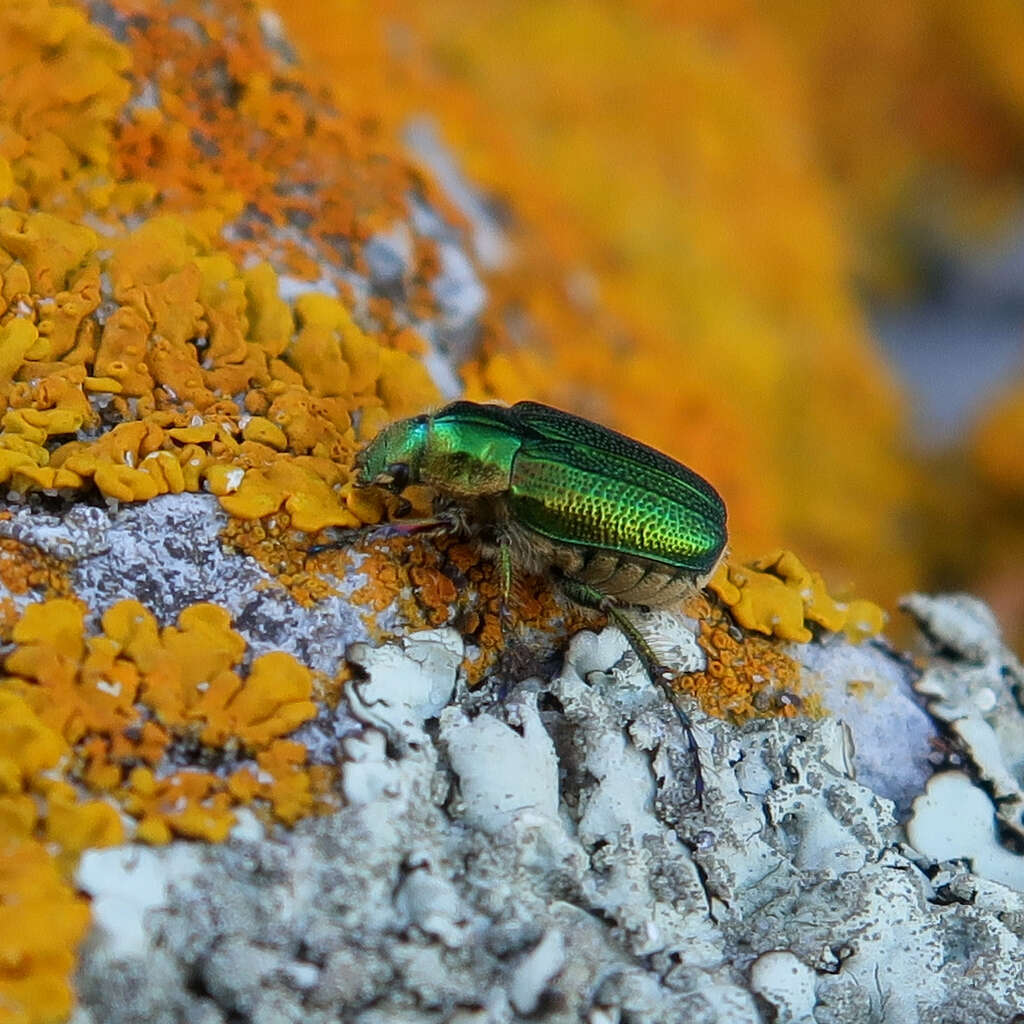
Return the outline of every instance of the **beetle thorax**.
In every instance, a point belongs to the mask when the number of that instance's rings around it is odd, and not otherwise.
[[[429,452],[420,463],[418,477],[419,481],[431,487],[439,493],[456,500],[468,501],[477,497],[504,494],[509,488],[508,473],[502,471],[501,467],[460,453],[442,453],[435,455]]]
[[[480,497],[505,495],[509,490],[513,459],[521,442],[505,433],[474,425],[467,427],[450,423],[432,423],[420,456],[418,475],[420,482],[429,485],[439,493],[460,501],[470,501]]]

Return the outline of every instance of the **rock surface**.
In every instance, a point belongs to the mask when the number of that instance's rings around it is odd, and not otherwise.
[[[306,612],[258,581],[259,569],[218,547],[215,503],[192,495],[125,509],[67,541],[85,553],[74,584],[96,609],[121,596],[103,560],[115,557],[167,617],[194,598],[183,580],[205,570],[251,646],[279,646],[326,668],[346,649],[358,673],[335,721],[304,726],[320,732],[319,757],[339,760],[345,806],[335,814],[268,831],[244,810],[228,842],[91,850],[80,863],[77,882],[92,897],[94,922],[78,971],[76,1024],[139,1021],[467,1022],[542,1021],[843,1022],[1006,1022],[1024,1005],[1024,860],[998,838],[1020,826],[1009,786],[1021,763],[1020,670],[978,604],[962,598],[910,598],[906,606],[924,625],[933,650],[923,672],[881,646],[854,648],[832,636],[793,649],[825,695],[857,692],[867,711],[817,719],[758,720],[736,728],[693,711],[706,786],[701,807],[694,801],[693,768],[679,723],[615,629],[575,635],[559,673],[521,681],[500,700],[486,689],[467,692],[460,674],[463,641],[452,629],[430,630],[373,648],[341,600]],[[907,694],[912,683],[932,701],[932,715],[959,726],[969,760],[923,784],[929,726]],[[191,537],[170,559],[131,561],[145,537],[172,535]],[[684,624],[673,638],[681,659],[695,668],[702,654]],[[873,748],[868,737],[887,716],[897,722]],[[896,810],[917,789],[906,829]],[[53,525],[34,519],[34,540]],[[117,533],[116,549],[97,539]]]

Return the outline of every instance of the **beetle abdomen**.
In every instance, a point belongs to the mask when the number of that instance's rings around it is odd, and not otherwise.
[[[694,592],[699,584],[699,578],[691,571],[648,560],[636,559],[631,556],[599,551],[588,552],[580,569],[574,574],[575,578],[585,583],[621,604],[630,605],[644,605],[657,608],[674,605]]]

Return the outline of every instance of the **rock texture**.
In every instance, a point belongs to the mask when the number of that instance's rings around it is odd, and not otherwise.
[[[860,701],[868,711],[836,717],[757,720],[736,728],[693,711],[706,789],[697,805],[692,764],[679,723],[615,629],[577,634],[554,677],[524,679],[505,693],[466,691],[460,675],[462,640],[452,629],[431,630],[374,648],[340,614],[283,612],[272,590],[254,589],[251,564],[221,553],[196,530],[193,559],[217,567],[226,606],[237,608],[248,642],[277,644],[312,661],[345,650],[357,673],[334,722],[306,725],[321,732],[320,755],[340,761],[343,809],[269,831],[244,809],[227,844],[95,849],[82,858],[77,881],[92,896],[94,923],[78,971],[76,1024],[138,1021],[468,1022],[541,1021],[848,1022],[1006,1022],[1024,1005],[1024,898],[1019,855],[999,840],[1013,825],[999,817],[990,798],[1020,763],[1020,671],[979,604],[962,598],[910,598],[906,606],[923,624],[934,650],[922,673],[882,645],[854,648],[834,636],[791,648],[829,701]],[[930,724],[908,696],[910,684],[944,702],[937,718],[951,717],[945,703],[968,699],[998,740],[967,747],[957,771],[934,776],[921,796]],[[181,497],[118,513],[113,529],[155,529],[147,517],[161,507],[178,527],[202,499]],[[688,623],[677,621],[671,643],[681,666],[696,670],[704,658]],[[90,603],[102,607],[102,554],[80,567],[78,585],[91,581]],[[887,764],[867,739],[884,716],[891,716]],[[917,787],[906,830],[895,809]]]

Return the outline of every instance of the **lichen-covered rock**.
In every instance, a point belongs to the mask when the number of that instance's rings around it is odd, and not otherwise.
[[[939,599],[916,593],[906,598],[902,605],[916,620],[931,651],[930,663],[915,683],[915,690],[926,699],[930,713],[945,725],[985,789],[969,789],[969,777],[933,779],[929,786],[929,798],[916,807],[912,834],[919,849],[930,849],[925,821],[941,789],[948,800],[957,801],[956,792],[962,794],[962,828],[952,829],[963,836],[959,841],[951,837],[946,847],[946,857],[975,857],[983,850],[1001,851],[993,831],[997,826],[1020,838],[1024,837],[1024,780],[1020,777],[1024,758],[1024,669],[1013,653],[1003,644],[994,616],[984,604],[969,595],[955,595]],[[942,832],[951,823],[936,822]],[[1019,871],[1013,876],[1020,881],[1024,876]]]
[[[79,1021],[709,1020],[1001,1019],[1018,994],[1018,858],[995,828],[1020,832],[1018,679],[983,613],[943,603],[915,613],[940,640],[918,689],[934,701],[928,718],[908,694],[915,670],[878,640],[885,614],[872,602],[836,600],[821,576],[786,551],[722,568],[709,599],[639,621],[693,709],[688,735],[616,631],[578,632],[595,617],[559,598],[545,577],[516,579],[510,627],[501,580],[472,543],[343,533],[395,513],[387,495],[352,489],[354,452],[389,420],[451,397],[540,397],[608,419],[705,467],[729,497],[735,549],[757,549],[788,525],[824,562],[877,572],[882,591],[914,571],[895,509],[916,496],[896,445],[899,403],[865,337],[830,245],[793,247],[795,222],[824,238],[813,167],[793,165],[787,113],[762,86],[760,45],[730,65],[736,103],[763,131],[739,130],[711,90],[678,125],[695,131],[683,162],[698,179],[744,193],[753,166],[787,215],[763,217],[765,258],[702,275],[671,251],[674,308],[702,310],[683,332],[659,329],[615,288],[606,308],[584,266],[587,257],[507,161],[496,184],[508,208],[477,192],[431,124],[406,121],[412,98],[443,117],[452,96],[419,91],[415,16],[388,53],[371,39],[395,12],[296,2],[281,17],[248,1],[16,0],[0,9],[0,477],[7,495],[0,519],[0,1017],[26,1024],[63,1019],[77,992]],[[284,29],[314,11],[318,36],[338,24],[326,76],[300,61]],[[704,82],[704,45],[678,44],[654,80]],[[956,770],[958,750],[942,745],[945,722],[990,792]],[[714,153],[730,154],[745,173],[720,175]],[[432,495],[410,489],[407,501],[423,515]],[[807,322],[819,334],[815,360],[805,358]],[[335,550],[307,535],[341,529]],[[665,390],[664,367],[693,367]],[[665,90],[685,113],[694,91]],[[986,1004],[968,980],[987,970]],[[719,205],[750,225],[748,204]]]
[[[299,729],[313,760],[338,763],[344,806],[283,830],[238,804],[231,833],[221,846],[169,843],[134,856],[130,847],[85,852],[75,878],[92,900],[94,922],[78,965],[76,1024],[146,1020],[423,1022],[610,1019],[720,1021],[1006,1021],[1024,994],[1020,928],[1024,899],[1007,867],[1020,858],[997,844],[991,808],[988,847],[931,847],[912,833],[931,814],[983,822],[985,793],[923,787],[922,751],[930,734],[906,696],[918,670],[882,645],[857,648],[835,635],[792,648],[804,682],[829,702],[845,698],[839,717],[753,719],[734,726],[692,710],[705,784],[702,802],[694,800],[694,766],[678,719],[615,629],[576,634],[558,672],[467,691],[461,637],[453,630],[430,630],[377,648],[367,645],[353,619],[295,608],[281,621],[283,594],[252,588],[252,563],[216,551],[212,540],[187,553],[198,564],[211,558],[240,636],[250,645],[271,643],[324,669],[347,648],[352,674],[343,703]],[[124,510],[114,518],[124,533],[155,528],[152,513],[217,517],[214,502],[183,496]],[[934,620],[953,617],[971,658],[1003,656],[997,637],[949,603],[933,602]],[[889,740],[886,765],[867,743],[877,717],[857,714],[857,704],[878,706],[918,740]],[[678,619],[663,643],[690,673],[705,663],[693,624]],[[909,846],[890,794],[904,805],[916,794]],[[170,589],[159,610],[172,619],[190,600]],[[79,583],[114,578],[83,562]],[[986,970],[984,993],[974,981]]]

